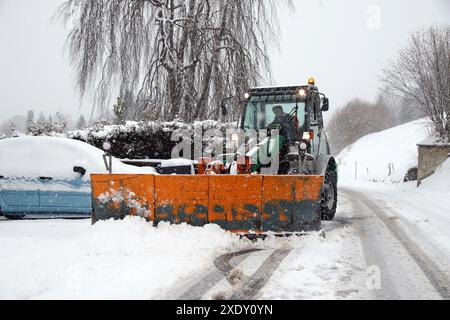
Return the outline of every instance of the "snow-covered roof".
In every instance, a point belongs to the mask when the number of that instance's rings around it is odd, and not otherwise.
[[[266,86],[262,86],[254,87],[250,88],[250,90],[261,89],[271,89],[284,88],[297,87],[306,86],[308,85],[296,84],[289,84],[287,85]]]
[[[429,137],[419,143],[418,142],[418,146],[429,147],[450,147],[450,142],[445,142],[441,139],[435,136],[430,136],[432,137]]]

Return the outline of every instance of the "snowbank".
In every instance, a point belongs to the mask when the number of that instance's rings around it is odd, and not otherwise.
[[[447,198],[450,199],[450,159],[449,159],[441,165],[432,176],[424,180],[421,185],[419,189],[420,190],[428,191],[434,193],[438,192],[447,195]]]
[[[428,137],[427,122],[425,118],[396,127],[378,133],[372,134],[362,138],[346,149],[337,157],[339,165],[339,174],[341,183],[350,185],[372,182],[386,183],[390,184],[403,182],[405,175],[410,168],[417,166],[418,156],[418,151],[417,144],[421,141]]]
[[[100,222],[91,227],[89,221],[36,221],[2,222],[0,226],[0,299],[159,299],[164,289],[172,286],[191,274],[213,264],[213,258],[242,244],[238,237],[229,234],[214,225],[198,228],[185,225],[171,225],[163,223],[157,228],[138,218],[127,218],[123,221],[117,222],[112,221]]]
[[[262,254],[269,255],[276,249],[294,248],[289,261],[295,261],[294,270],[287,264],[274,275],[274,289],[264,290],[263,295],[269,298],[334,298],[339,279],[348,269],[342,260],[342,253],[349,253],[344,247],[351,240],[352,229],[339,230],[336,234],[333,227],[325,240],[317,233],[304,237],[277,238],[273,237],[255,243],[226,232],[216,225],[208,225],[202,228],[185,225],[171,225],[162,222],[157,228],[139,218],[128,217],[122,221],[106,221],[90,226],[90,221],[13,221],[0,223],[0,299],[115,299],[134,299],[151,300],[172,297],[173,289],[194,279],[207,276],[214,268],[214,259],[221,255],[251,249],[263,249]],[[238,267],[251,276],[264,260],[253,260],[251,256],[249,260]],[[330,280],[324,282],[312,273],[320,271],[330,275]],[[300,260],[306,269],[302,273],[286,274],[298,270]],[[297,255],[307,249],[302,260]],[[287,281],[287,290],[280,287],[279,280],[283,287]],[[298,280],[297,290],[291,292]],[[324,267],[333,269],[329,273]],[[216,289],[221,290],[220,284]]]

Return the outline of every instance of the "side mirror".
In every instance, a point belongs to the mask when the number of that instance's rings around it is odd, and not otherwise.
[[[81,177],[85,176],[85,175],[87,171],[85,168],[79,166],[75,166],[74,168],[73,166],[73,170],[75,173],[79,173],[81,176]]]
[[[324,112],[330,111],[329,110],[329,99],[325,97],[323,101],[322,110]]]

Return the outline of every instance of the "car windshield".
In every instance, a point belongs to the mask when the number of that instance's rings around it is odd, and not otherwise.
[[[305,102],[298,102],[292,99],[292,96],[264,96],[262,97],[252,97],[247,104],[245,111],[245,115],[242,128],[246,130],[253,129],[257,130],[266,129],[272,124],[276,123],[280,124],[278,119],[286,119],[286,115],[297,116],[299,126],[303,126],[305,121]],[[295,115],[295,109],[298,105],[298,111]],[[275,112],[279,113],[278,118]]]

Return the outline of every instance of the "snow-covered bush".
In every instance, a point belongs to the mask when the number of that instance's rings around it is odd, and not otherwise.
[[[220,135],[203,140],[203,148],[207,148],[209,143],[217,143],[218,140],[222,140],[227,130],[236,128],[236,123],[222,123],[214,121],[205,121],[189,124],[177,121],[172,122],[128,122],[124,125],[107,125],[100,123],[96,123],[93,127],[68,133],[67,137],[78,140],[83,141],[102,149],[103,143],[107,140],[111,145],[111,154],[116,157],[122,159],[170,159],[172,155],[172,151],[180,141],[172,141],[174,133],[179,133],[183,136],[185,133],[202,132],[202,136],[206,131],[213,130],[219,130],[222,134],[222,138]]]

